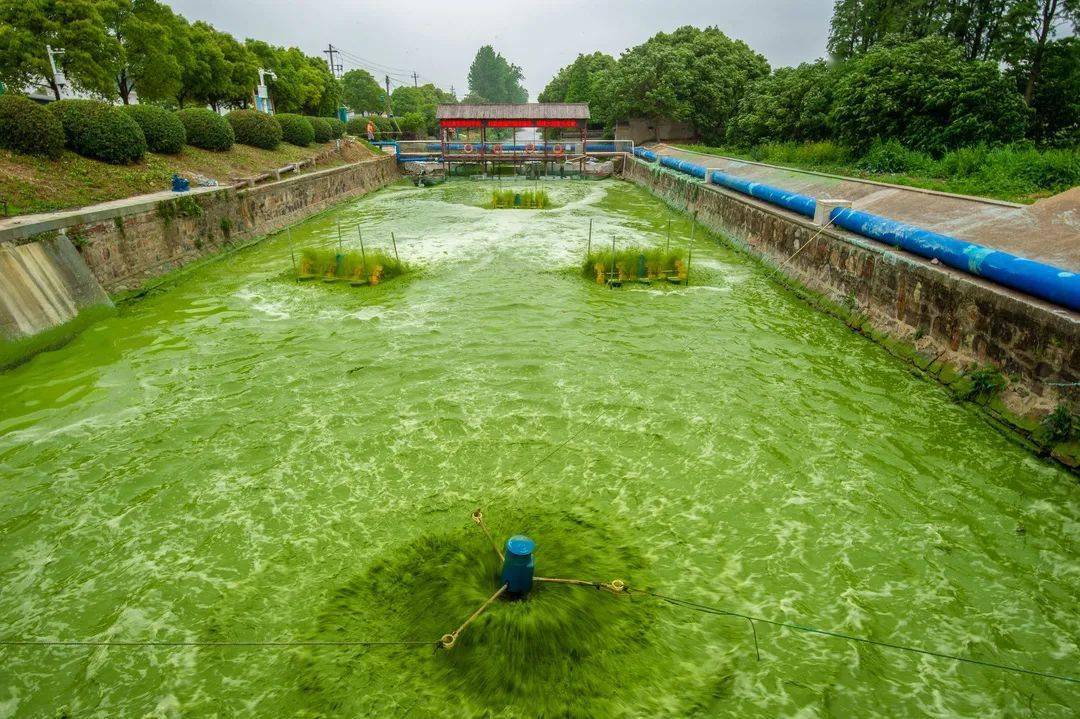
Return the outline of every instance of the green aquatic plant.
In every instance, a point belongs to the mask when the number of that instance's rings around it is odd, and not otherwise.
[[[409,271],[408,265],[397,258],[379,250],[368,250],[364,252],[352,250],[341,252],[332,249],[306,248],[300,251],[298,273],[301,278],[339,279],[374,284],[405,274]]]
[[[547,208],[552,204],[546,190],[530,190],[526,191],[507,189],[505,190],[492,190],[492,208],[541,209]]]
[[[602,285],[609,278],[620,281],[654,280],[670,278],[685,282],[688,270],[685,250],[678,248],[673,249],[629,247],[616,250],[613,255],[611,250],[592,251],[587,256],[581,266],[583,276]]]
[[[1059,404],[1054,411],[1047,415],[1041,422],[1041,429],[1047,441],[1053,443],[1067,442],[1073,437],[1076,430],[1076,422],[1073,416],[1065,405]]]
[[[965,376],[969,382],[968,387],[961,392],[960,399],[973,401],[993,398],[1001,392],[1007,385],[1007,380],[1000,370],[992,366],[987,366],[971,370]]]

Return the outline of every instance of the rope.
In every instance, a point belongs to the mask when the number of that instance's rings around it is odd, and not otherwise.
[[[504,556],[498,545],[484,522],[482,510],[478,509],[473,512],[472,517],[473,521],[480,526],[486,536],[491,544],[493,549],[499,558],[500,562],[504,561]]]
[[[345,647],[368,646],[430,646],[434,643],[430,641],[316,641],[240,641],[236,642],[214,641],[104,641],[89,640],[83,641],[53,640],[0,640],[0,646],[81,647],[120,647],[139,648],[144,647],[155,648],[188,647],[256,648],[265,647]]]
[[[439,641],[439,645],[446,649],[452,648],[460,634],[495,601],[508,589],[508,585],[504,584],[492,595],[476,610],[468,617],[462,625],[452,632],[443,636]]]
[[[834,219],[830,218],[828,222],[820,228],[816,234],[812,238],[802,245],[790,256],[780,264],[772,271],[771,276],[776,274],[807,247],[811,244],[827,229],[833,224]]]
[[[930,650],[887,642],[838,632],[753,616],[733,611],[712,607],[646,590],[627,587],[626,592],[648,595],[678,606],[705,613],[740,618],[749,621],[754,630],[755,648],[757,650],[757,633],[753,623],[758,622],[802,632],[843,639],[854,642],[945,659],[979,666],[1035,676],[1072,683],[1080,683],[1080,678],[1052,673]]]

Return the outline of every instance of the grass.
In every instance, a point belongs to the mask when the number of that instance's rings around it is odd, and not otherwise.
[[[1025,145],[997,147],[977,146],[954,150],[938,158],[904,148],[896,142],[878,143],[865,155],[860,157],[831,141],[809,143],[768,143],[748,148],[678,145],[684,149],[705,153],[927,189],[1027,203],[1062,192],[1080,183],[1080,149],[1039,149]]]
[[[614,258],[611,250],[589,252],[580,269],[583,276],[603,285],[614,269],[614,278],[626,282],[672,278],[685,282],[687,275],[686,251],[677,249],[630,247],[614,251]]]
[[[492,190],[492,208],[535,209],[544,209],[549,207],[551,203],[546,190]]]
[[[298,271],[299,277],[310,279],[318,278],[347,280],[354,282],[367,282],[373,285],[407,273],[409,269],[407,264],[379,250],[362,252],[354,251],[339,253],[331,249],[306,248],[301,250]]]
[[[344,144],[341,153],[334,152],[334,142],[302,148],[283,143],[276,150],[265,150],[237,144],[230,151],[218,153],[187,146],[177,155],[147,154],[141,162],[129,165],[112,165],[83,157],[66,150],[57,161],[0,150],[0,214],[3,201],[7,202],[9,216],[68,209],[169,189],[171,177],[174,172],[190,177],[197,173],[227,185],[233,177],[249,177],[298,161],[325,154],[318,162],[319,169],[355,162],[373,156],[362,144]]]

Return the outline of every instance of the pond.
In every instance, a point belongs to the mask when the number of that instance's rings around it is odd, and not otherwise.
[[[427,189],[397,184],[185,274],[73,340],[0,377],[0,620],[5,638],[176,642],[419,641],[420,645],[194,646],[0,646],[0,716],[348,716],[1071,716],[1080,699],[1077,685],[770,626],[741,619],[691,611],[642,594],[623,596],[581,587],[544,586],[523,602],[498,602],[463,633],[454,650],[432,649],[493,590],[498,561],[470,514],[480,507],[497,542],[523,531],[537,542],[537,575],[611,580],[739,613],[1060,674],[1075,674],[1080,618],[1080,507],[1075,479],[1010,442],[978,414],[846,327],[801,303],[751,260],[699,229],[694,243],[690,286],[599,286],[580,274],[591,224],[593,245],[661,245],[688,246],[690,223],[639,188],[619,180],[548,182],[554,209],[507,212],[483,208],[499,184],[462,180]],[[293,281],[292,250],[339,237],[343,246],[391,250],[390,232],[414,273],[369,288]]]

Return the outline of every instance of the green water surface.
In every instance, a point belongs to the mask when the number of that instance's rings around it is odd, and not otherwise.
[[[455,543],[477,531],[468,514],[483,506],[496,536],[538,531],[538,574],[560,566],[544,545],[573,556],[572,571],[626,569],[623,579],[725,609],[1074,676],[1080,655],[1080,504],[1074,479],[1010,443],[974,412],[841,324],[814,311],[769,280],[766,270],[712,238],[699,235],[693,254],[692,287],[603,289],[578,274],[591,219],[594,243],[661,243],[673,217],[675,243],[686,244],[689,224],[646,193],[622,181],[553,183],[556,210],[483,210],[493,185],[462,181],[427,189],[397,185],[305,222],[290,233],[296,245],[364,234],[365,245],[389,248],[390,231],[419,274],[369,289],[291,282],[289,237],[284,233],[184,275],[174,285],[92,326],[71,343],[0,376],[0,624],[4,638],[226,641],[307,639],[333,631],[354,639],[438,639],[401,635],[457,626],[477,587],[446,597],[427,590],[424,559],[487,577],[482,537],[455,553]],[[469,629],[473,652],[441,656],[428,647],[387,649],[0,647],[0,717],[589,716],[891,716],[1068,717],[1080,707],[1080,686],[757,625],[760,660],[747,622],[656,604],[596,605],[546,589],[527,605],[503,605]],[[543,666],[544,686],[528,681],[541,642],[568,642],[565,669]],[[522,635],[514,625],[538,617],[560,621]],[[550,615],[521,613],[548,600]]]

